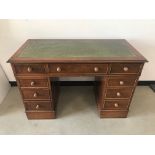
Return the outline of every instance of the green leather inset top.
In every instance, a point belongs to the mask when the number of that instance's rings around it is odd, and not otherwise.
[[[23,48],[17,57],[22,58],[64,58],[93,57],[133,57],[137,56],[134,54],[135,49],[130,47],[126,41],[122,39],[112,40],[99,40],[101,39],[95,40],[77,40],[79,39],[73,40],[75,39],[69,40],[58,40],[41,40],[34,39],[27,41],[27,43]]]

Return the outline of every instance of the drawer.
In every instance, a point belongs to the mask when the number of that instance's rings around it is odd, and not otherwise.
[[[93,74],[102,74],[107,73],[108,69],[108,64],[49,64],[49,72],[52,73],[62,74],[64,73],[77,74],[79,73],[90,74],[88,73]]]
[[[115,76],[113,77],[109,77],[107,85],[110,87],[111,86],[134,86],[135,83],[137,78],[135,77],[127,77]]]
[[[21,87],[48,87],[48,79],[18,79],[20,86]]]
[[[121,98],[119,99],[126,98],[130,98],[132,94],[133,88],[129,87],[125,87],[127,88],[108,88],[105,95],[106,98]]]
[[[134,64],[130,63],[119,63],[121,64],[113,63],[115,64],[111,64],[111,68],[110,73],[113,74],[138,74],[141,70],[141,64],[137,64],[133,63]]]
[[[104,101],[104,103],[102,109],[107,110],[124,110],[128,109],[129,101],[130,100],[107,100],[109,101]]]
[[[25,89],[21,89],[23,97],[25,100],[30,100],[28,99],[33,100],[37,100],[46,99],[50,99],[50,93],[48,89],[42,89],[44,88],[39,89],[33,88],[28,89],[24,88]]]
[[[42,74],[46,73],[45,67],[47,66],[44,64],[15,64],[14,66],[16,74],[28,74],[26,75],[33,74]]]
[[[52,110],[52,106],[51,102],[41,101],[33,102],[35,101],[30,101],[28,102],[24,102],[26,111],[47,111]]]

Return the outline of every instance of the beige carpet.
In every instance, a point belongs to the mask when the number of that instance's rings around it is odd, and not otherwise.
[[[0,134],[155,134],[155,93],[148,87],[142,86],[138,86],[134,95],[128,116],[128,118],[102,119],[99,118],[96,107],[93,89],[92,87],[86,87],[78,86],[74,87],[72,86],[70,87],[61,87],[61,91],[58,105],[57,114],[57,119],[51,120],[28,120],[24,112],[24,107],[17,87],[12,87],[9,92],[9,93],[4,101],[0,106]]]

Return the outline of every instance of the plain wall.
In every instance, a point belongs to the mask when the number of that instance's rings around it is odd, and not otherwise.
[[[5,74],[2,69],[1,64],[0,67],[0,105],[7,94],[9,90],[10,86],[8,80],[5,75]]]
[[[154,52],[155,46],[155,20],[0,20],[0,61],[9,80],[14,81],[15,80],[10,64],[5,63],[9,58],[27,39],[32,38],[41,38],[45,39],[49,38],[53,39],[54,38],[58,39],[61,38],[74,38],[72,39],[80,38],[84,38],[88,39],[95,38],[102,39],[107,38],[111,39],[112,38],[118,38],[125,39],[131,43],[135,48],[149,60],[149,63],[145,64],[143,72],[139,80],[155,80],[155,74],[152,72],[155,67],[155,56]]]

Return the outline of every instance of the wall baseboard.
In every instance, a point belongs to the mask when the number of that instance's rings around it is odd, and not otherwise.
[[[138,81],[138,85],[143,86],[149,86],[153,84],[155,84],[155,81]]]
[[[13,87],[17,86],[17,82],[15,81],[9,81],[10,86]]]
[[[94,81],[60,81],[60,85],[63,86],[92,86],[94,83]],[[138,81],[138,85],[141,86],[154,86],[153,89],[154,87],[155,89],[155,81]],[[12,87],[13,87],[17,86],[17,82],[15,81],[9,81],[9,82],[11,86]]]

